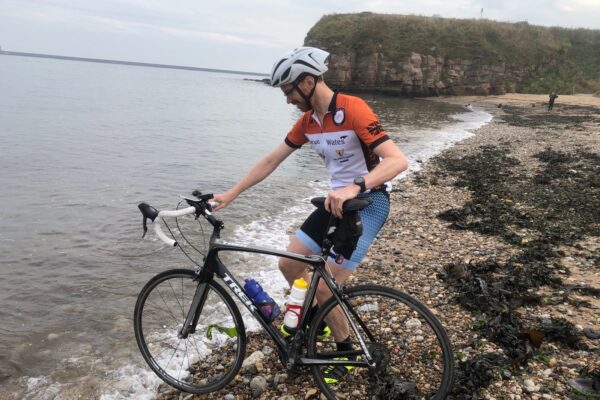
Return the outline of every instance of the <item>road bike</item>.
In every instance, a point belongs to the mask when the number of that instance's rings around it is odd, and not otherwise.
[[[369,284],[352,287],[340,286],[328,270],[326,260],[331,251],[338,220],[332,216],[320,254],[308,256],[266,248],[235,245],[220,239],[224,224],[213,215],[211,204],[212,195],[193,191],[193,198],[184,198],[180,204],[187,203],[186,208],[160,211],[145,203],[138,205],[143,217],[144,235],[147,230],[147,219],[151,220],[157,236],[170,246],[183,246],[163,232],[159,219],[192,215],[199,221],[206,220],[213,228],[202,263],[198,263],[196,269],[173,269],[158,274],[145,285],[138,297],[134,313],[134,327],[136,340],[143,357],[153,371],[168,384],[182,391],[197,394],[214,392],[226,386],[236,376],[244,360],[247,340],[245,322],[233,297],[255,318],[271,340],[284,367],[291,374],[311,372],[317,386],[328,399],[392,399],[407,398],[444,399],[451,388],[453,376],[453,354],[448,336],[440,323],[430,310],[414,298],[393,288]],[[254,253],[287,258],[305,263],[312,274],[303,309],[308,310],[314,302],[318,284],[322,280],[332,293],[329,300],[320,305],[316,314],[302,313],[297,331],[287,338],[279,330],[280,319],[272,321],[262,314],[243,287],[224,264],[220,256],[225,253]],[[322,330],[333,313],[342,314],[348,324],[350,349],[340,350],[333,336],[324,337]],[[358,197],[344,203],[343,214],[359,210],[370,204],[370,199]],[[345,374],[333,382],[327,378],[332,368],[345,368]],[[324,197],[310,200],[316,207],[324,207]],[[185,243],[194,246],[184,235]]]

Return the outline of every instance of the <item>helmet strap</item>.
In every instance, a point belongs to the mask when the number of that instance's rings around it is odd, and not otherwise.
[[[310,111],[313,107],[310,101],[313,96],[316,89],[317,84],[317,80],[315,77],[314,81],[314,85],[309,94],[307,95],[300,89],[297,82],[294,82],[294,87],[303,99],[307,105]]]

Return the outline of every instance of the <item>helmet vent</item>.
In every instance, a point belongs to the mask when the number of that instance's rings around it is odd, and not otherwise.
[[[283,81],[285,81],[289,75],[291,70],[291,67],[289,67],[282,75],[280,80]]]
[[[306,66],[316,71],[317,72],[319,72],[317,68],[314,66],[302,60],[298,60],[293,63],[295,64],[301,64]]]

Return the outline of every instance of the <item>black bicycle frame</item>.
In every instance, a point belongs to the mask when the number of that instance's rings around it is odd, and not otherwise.
[[[370,354],[361,336],[357,335],[363,348],[361,354],[367,355],[367,362],[361,361],[340,361],[328,359],[311,359],[298,356],[304,330],[308,324],[308,313],[303,313],[300,322],[298,332],[291,342],[286,341],[256,307],[243,287],[229,271],[219,258],[218,254],[223,251],[246,252],[277,256],[300,261],[312,266],[315,270],[305,300],[304,309],[310,308],[312,302],[315,297],[319,280],[323,279],[344,311],[351,325],[353,321],[349,317],[348,306],[343,297],[339,295],[337,284],[329,275],[322,272],[326,264],[319,256],[305,256],[292,253],[263,248],[237,246],[216,242],[208,253],[204,266],[198,270],[198,287],[182,330],[186,333],[193,333],[208,292],[206,288],[209,281],[213,279],[215,274],[222,279],[229,288],[248,310],[259,322],[277,346],[282,363],[289,369],[296,365],[332,365],[337,363],[345,365],[366,366],[370,365]],[[372,340],[372,336],[364,323],[358,318],[359,323]],[[355,311],[350,307],[350,313],[357,317]],[[356,331],[356,325],[352,328]],[[342,352],[345,354],[354,352]]]
[[[317,365],[331,365],[338,364],[350,366],[374,366],[374,362],[364,340],[360,334],[356,325],[350,315],[355,318],[371,341],[373,336],[368,328],[347,301],[332,276],[325,272],[325,257],[313,255],[307,256],[273,249],[257,247],[247,247],[225,243],[220,240],[220,232],[223,226],[221,222],[202,213],[214,227],[209,243],[209,249],[203,266],[198,269],[198,286],[183,326],[178,335],[184,338],[194,332],[202,309],[208,293],[207,284],[213,279],[215,274],[224,281],[229,288],[267,332],[277,346],[281,361],[289,369],[296,365],[312,366]],[[360,343],[362,350],[359,354],[364,354],[366,361],[347,361],[327,359],[311,359],[300,356],[304,333],[308,323],[308,313],[302,313],[298,331],[291,341],[284,340],[273,326],[256,307],[243,287],[230,273],[219,257],[219,253],[225,251],[263,254],[295,260],[312,266],[313,274],[304,303],[304,309],[308,310],[316,296],[319,281],[323,279],[345,315],[352,329],[355,333]],[[331,357],[343,355],[355,354],[357,351],[331,352]]]

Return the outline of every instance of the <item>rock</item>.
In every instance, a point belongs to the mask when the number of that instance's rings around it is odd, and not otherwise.
[[[234,395],[230,393],[228,394],[224,397],[224,400],[236,400],[236,399],[235,395]]]
[[[526,392],[531,393],[538,392],[540,388],[538,384],[537,386],[532,380],[528,379],[527,379],[523,381],[524,385],[524,388]]]
[[[255,367],[257,372],[260,373],[264,370],[264,367],[262,362],[256,362]]]
[[[596,331],[591,328],[584,328],[583,331],[584,334],[587,338],[592,339],[599,339],[600,337],[600,332]]]
[[[312,388],[314,389],[309,389],[306,393],[304,397],[305,400],[312,399],[317,397],[317,389]]]
[[[405,323],[405,326],[410,329],[413,329],[422,326],[422,324],[420,320],[416,318],[412,318]]]
[[[267,388],[267,382],[265,378],[259,375],[259,376],[254,377],[250,382],[250,390],[251,388],[253,398],[256,398],[260,396]]]
[[[244,360],[242,366],[242,371],[248,370],[252,368],[256,369],[256,364],[264,359],[265,355],[264,353],[258,350],[257,350]]]
[[[288,375],[284,373],[285,374],[279,374],[275,375],[273,382],[275,387],[279,385],[280,384],[285,383],[288,377]]]

